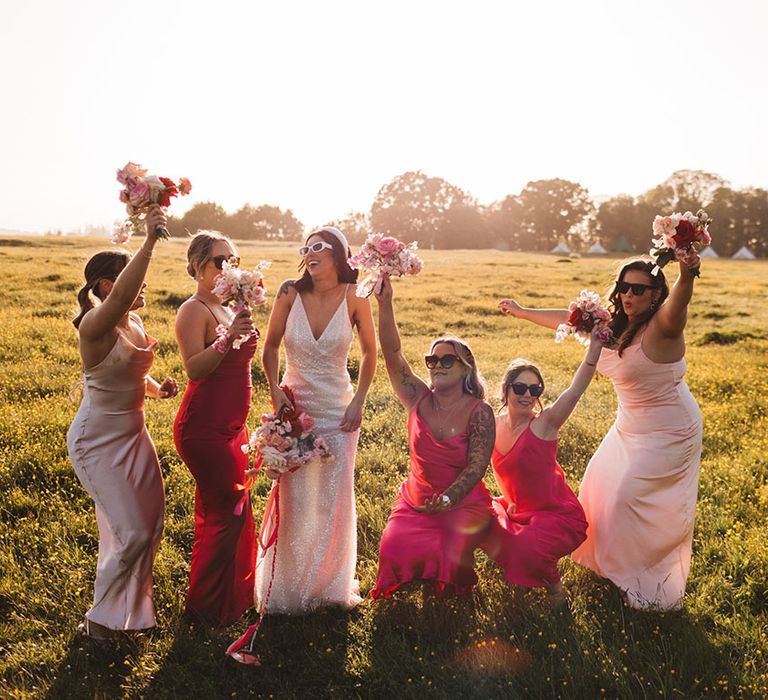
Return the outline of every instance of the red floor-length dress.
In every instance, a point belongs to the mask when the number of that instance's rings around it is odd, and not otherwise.
[[[251,361],[257,345],[255,336],[238,349],[230,348],[217,368],[206,377],[189,382],[174,423],[174,436],[176,448],[196,481],[195,506],[195,529],[186,612],[191,618],[218,626],[225,626],[237,620],[253,603],[255,556],[255,529],[247,491],[237,488],[244,484],[249,459],[240,447],[248,441],[246,422],[251,400]]]

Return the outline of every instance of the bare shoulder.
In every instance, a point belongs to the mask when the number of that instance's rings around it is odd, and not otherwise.
[[[295,286],[296,280],[292,279],[285,279],[280,285],[276,294],[276,301],[284,298],[290,303],[292,303],[298,293]]]
[[[207,310],[203,303],[193,297],[190,297],[181,304],[177,311],[177,319],[186,319],[190,320],[199,316],[201,316],[207,312]]]

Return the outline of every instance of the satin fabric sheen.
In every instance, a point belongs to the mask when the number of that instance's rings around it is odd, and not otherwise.
[[[422,505],[426,499],[447,489],[467,465],[468,433],[461,433],[441,442],[435,438],[429,426],[417,411],[421,401],[409,414],[408,425],[410,457],[410,473],[400,487],[381,539],[377,579],[371,594],[373,598],[388,598],[400,585],[417,580],[431,581],[437,594],[458,595],[468,593],[477,582],[474,566],[474,550],[480,546],[492,517],[490,493],[480,481],[461,502],[446,512],[426,513],[414,510],[413,505]]]
[[[215,371],[200,380],[190,380],[174,423],[174,438],[177,450],[195,479],[195,529],[186,612],[193,619],[217,626],[225,626],[237,620],[252,604],[255,561],[255,529],[248,492],[237,488],[245,483],[245,471],[249,465],[249,457],[240,449],[248,440],[246,422],[251,400],[251,361],[258,343],[253,337],[238,349],[230,348]]]
[[[557,563],[560,558],[570,553],[586,539],[587,522],[582,508],[575,495],[566,482],[561,468],[557,461],[558,440],[544,440],[534,435],[529,423],[510,450],[505,455],[494,449],[492,462],[495,478],[503,495],[493,500],[495,518],[484,549],[503,568],[505,580],[513,584],[527,587],[550,586],[560,581]],[[515,504],[515,511],[508,515],[507,510],[510,504]]]
[[[77,477],[94,501],[99,535],[99,550],[94,588],[93,605],[86,614],[89,620],[113,630],[135,630],[153,627],[156,623],[154,610],[152,566],[159,546],[163,528],[164,496],[162,477],[155,448],[145,425],[144,404],[146,378],[153,361],[156,342],[147,336],[148,346],[140,349],[119,333],[117,340],[105,359],[96,366],[83,372],[83,398],[67,437],[68,451]]]
[[[690,567],[693,530],[702,444],[702,420],[699,408],[684,380],[686,360],[662,364],[654,362],[644,354],[640,339],[619,357],[617,352],[603,348],[597,369],[613,382],[619,401],[617,418],[586,468],[579,493],[589,524],[587,540],[572,555],[573,560],[592,569],[622,589],[630,606],[642,609],[675,609],[681,606]]]

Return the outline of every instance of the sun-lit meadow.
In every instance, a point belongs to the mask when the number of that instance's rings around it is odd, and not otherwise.
[[[240,667],[224,656],[224,648],[254,619],[253,612],[226,632],[191,628],[182,617],[193,531],[193,481],[174,449],[171,424],[180,399],[147,402],[147,420],[160,457],[167,497],[165,534],[154,572],[159,628],[148,636],[102,648],[75,631],[90,603],[98,542],[92,503],[78,482],[66,455],[65,434],[77,408],[70,394],[80,374],[76,340],[70,321],[84,261],[102,245],[92,239],[0,239],[4,283],[0,295],[0,518],[0,695],[4,697],[454,697],[672,698],[768,696],[768,419],[768,311],[768,268],[764,262],[705,261],[691,310],[688,331],[688,381],[703,410],[705,431],[693,564],[684,611],[666,615],[627,610],[613,587],[566,560],[560,564],[572,600],[567,610],[551,614],[540,591],[511,591],[493,564],[478,553],[479,584],[471,600],[433,601],[416,592],[388,602],[366,602],[352,613],[324,612],[297,618],[267,618],[259,636],[263,667]],[[486,251],[426,251],[423,275],[395,285],[396,304],[406,354],[417,367],[431,337],[448,330],[469,340],[494,393],[507,360],[522,354],[541,364],[548,382],[547,399],[563,389],[579,361],[581,347],[571,340],[556,346],[552,332],[499,315],[497,299],[509,295],[528,305],[561,306],[585,287],[603,291],[617,261]],[[380,367],[369,397],[361,436],[356,479],[359,542],[358,577],[366,594],[375,578],[378,541],[398,484],[407,470],[405,418]],[[172,331],[175,309],[193,288],[185,272],[183,240],[161,244],[150,269],[145,325],[159,341],[153,375],[185,378]],[[574,489],[615,412],[615,398],[608,380],[597,378],[561,434],[560,460]],[[240,247],[245,265],[270,258],[269,288],[296,272],[293,248],[246,245]],[[267,406],[263,374],[255,362],[253,417]],[[255,516],[260,519],[270,482],[262,476],[254,494]],[[258,326],[265,327],[267,308],[256,313]],[[356,354],[349,364],[355,377]]]

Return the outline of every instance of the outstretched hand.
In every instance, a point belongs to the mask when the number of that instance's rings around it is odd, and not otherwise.
[[[497,304],[502,314],[512,316],[517,318],[522,308],[515,300],[511,299],[503,299]]]

